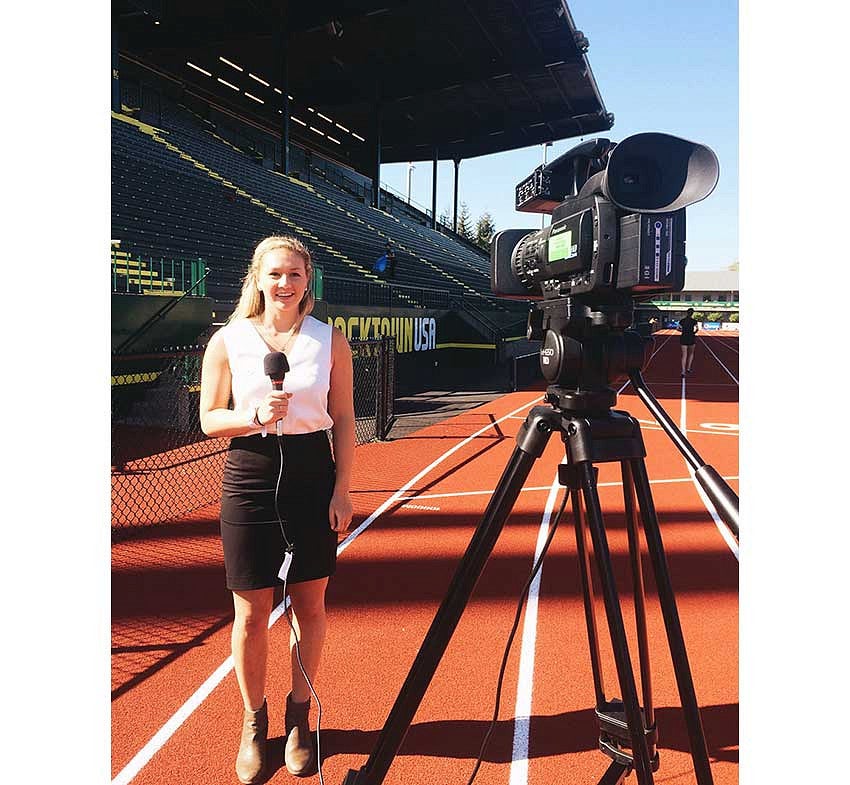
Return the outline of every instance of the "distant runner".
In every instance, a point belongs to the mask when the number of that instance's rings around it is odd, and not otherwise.
[[[696,321],[692,318],[693,312],[693,308],[689,308],[686,313],[686,316],[679,321],[681,353],[681,376],[685,377],[686,373],[691,373],[694,355],[696,339],[696,334],[699,328]]]

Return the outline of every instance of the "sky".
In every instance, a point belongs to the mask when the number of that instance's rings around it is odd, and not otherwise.
[[[713,193],[705,200],[687,209],[687,253],[689,269],[721,270],[738,260],[738,3],[731,0],[716,0],[712,2],[631,0],[567,0],[575,25],[590,41],[587,56],[606,109],[616,116],[610,131],[555,142],[546,153],[549,162],[586,138],[604,137],[617,142],[632,134],[649,131],[668,133],[710,146],[720,161],[720,179]],[[514,186],[542,163],[543,147],[536,146],[461,161],[458,202],[467,202],[474,222],[486,210],[492,215],[497,229],[541,227],[540,215],[514,211]],[[431,208],[432,162],[414,162],[411,197],[419,206]],[[438,164],[438,216],[446,210],[451,214],[453,198],[453,162],[447,161]],[[381,174],[384,184],[406,197],[408,166],[402,163],[382,165]]]

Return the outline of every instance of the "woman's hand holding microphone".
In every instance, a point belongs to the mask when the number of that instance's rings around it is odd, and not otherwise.
[[[273,390],[267,394],[260,404],[256,407],[254,415],[254,425],[267,426],[271,429],[271,425],[277,421],[285,418],[287,414],[289,400],[292,396],[292,393]]]

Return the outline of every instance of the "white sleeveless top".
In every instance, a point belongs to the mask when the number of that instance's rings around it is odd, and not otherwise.
[[[304,320],[287,354],[290,371],[286,373],[283,385],[284,392],[292,393],[286,417],[282,421],[284,434],[301,434],[330,429],[334,423],[327,410],[331,363],[332,329],[330,325],[308,316]],[[244,317],[229,323],[220,329],[225,346],[232,377],[232,390],[234,410],[244,412],[253,411],[273,388],[270,378],[264,374],[264,357],[271,351],[252,322]],[[274,434],[274,425],[269,424],[268,431]],[[258,426],[251,432],[260,433],[262,428]]]

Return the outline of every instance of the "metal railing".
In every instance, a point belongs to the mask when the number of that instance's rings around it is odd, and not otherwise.
[[[201,368],[204,346],[193,346],[176,350],[145,354],[113,355],[111,385],[111,424],[112,536],[116,539],[144,527],[178,519],[220,500],[222,474],[229,438],[207,438],[200,428],[199,411]],[[352,341],[356,444],[385,439],[392,424],[395,383],[395,340],[385,337],[377,340]]]
[[[450,308],[453,295],[447,290],[425,287],[417,287],[395,284],[382,284],[337,277],[326,279],[324,285],[325,300],[330,303],[365,305],[381,305],[388,306],[393,304],[393,293],[405,295],[422,307],[446,310]]]
[[[415,200],[409,199],[407,195],[403,194],[384,182],[381,186],[382,196],[386,195],[391,197],[402,204],[412,207],[425,218],[430,218],[431,214],[431,209],[425,206],[420,204]]]
[[[682,309],[690,307],[703,309],[726,310],[732,309],[737,310],[739,307],[739,300],[720,300],[686,299],[684,295],[681,300],[672,300],[668,298],[655,298],[641,302],[639,305],[651,305],[671,309]]]
[[[195,288],[193,296],[206,297],[206,283],[203,279],[206,272],[206,265],[203,259],[191,260],[144,257],[114,249],[111,252],[111,265],[112,291],[118,293],[142,294],[149,293],[179,296]]]
[[[542,386],[545,382],[540,366],[540,352],[536,352],[513,357],[511,369],[511,390],[516,391],[533,386]]]
[[[210,268],[205,268],[203,276],[196,280],[189,289],[181,293],[179,297],[167,298],[167,302],[146,320],[116,348],[116,354],[127,353],[131,346],[159,322],[164,319],[186,298],[200,295],[195,295],[195,291],[205,290],[205,281],[210,272]]]

